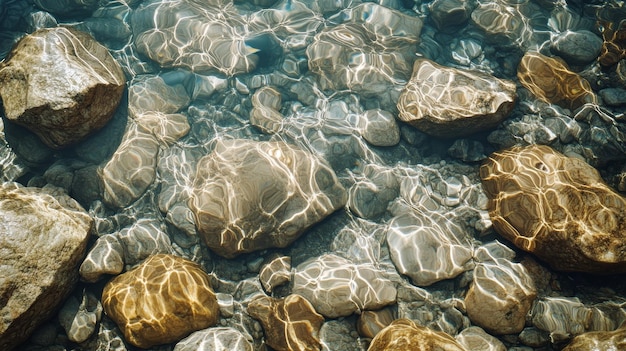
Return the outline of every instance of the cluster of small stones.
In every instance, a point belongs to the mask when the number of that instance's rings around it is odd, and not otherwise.
[[[626,160],[623,107],[626,103],[626,52],[623,9],[610,4],[584,4],[579,12],[551,1],[488,1],[436,0],[405,8],[400,3],[316,2],[257,0],[249,3],[189,0],[132,2],[65,1],[65,6],[36,0],[34,11],[12,1],[0,1],[0,31],[10,33],[9,21],[27,33],[0,64],[0,96],[6,119],[1,129],[0,223],[0,302],[0,347],[36,350],[75,347],[99,350],[157,349],[162,350],[401,350],[584,350],[624,348],[625,287],[601,275],[626,273],[623,239],[625,198],[606,183],[594,166],[601,166],[619,190],[626,190],[626,172],[609,163]],[[29,188],[9,182],[25,180]]]

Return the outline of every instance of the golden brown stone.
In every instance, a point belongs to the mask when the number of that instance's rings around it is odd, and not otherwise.
[[[620,328],[614,331],[607,331],[589,332],[576,336],[571,343],[566,346],[562,351],[577,351],[618,350],[626,350],[626,324],[623,324]]]
[[[451,351],[465,351],[466,349],[456,342],[454,338],[445,333],[432,330],[428,328],[416,325],[412,320],[406,319],[399,319],[381,331],[372,341],[367,351],[436,351],[440,350]]]
[[[528,52],[523,57],[518,67],[517,75],[522,85],[538,98],[546,102],[557,104],[566,108],[575,109],[588,102],[596,102],[596,98],[592,91],[588,82],[583,78],[570,70],[566,63],[558,59],[549,57],[536,52]]]
[[[267,345],[278,351],[301,351],[321,350],[321,345],[318,336],[321,326],[324,321],[324,317],[317,313],[312,305],[306,299],[301,296],[296,294],[292,294],[283,299],[277,299],[266,296],[262,296],[255,299],[249,304],[247,310],[250,315],[261,322],[265,333]]]
[[[612,66],[624,58],[626,58],[626,8],[607,5],[597,10],[598,27],[601,28],[604,41],[599,58],[600,64],[604,66]]]
[[[126,341],[138,347],[147,348],[157,345],[177,341],[194,331],[206,328],[216,324],[219,316],[219,308],[216,297],[210,285],[208,276],[199,265],[191,261],[173,255],[159,254],[150,257],[137,267],[113,279],[105,286],[102,297],[103,307],[108,316],[115,321],[123,333]]]
[[[393,311],[389,308],[385,308],[380,310],[374,311],[363,311],[359,316],[357,323],[357,329],[360,335],[367,338],[374,338],[379,332],[392,323],[394,319],[394,315]]]
[[[603,182],[599,174],[594,168],[578,158],[567,157],[547,146],[532,145],[524,147],[516,147],[492,154],[480,170],[484,189],[489,199],[489,213],[495,229],[518,247],[529,252],[546,261],[556,270],[607,273],[626,272],[626,200]]]

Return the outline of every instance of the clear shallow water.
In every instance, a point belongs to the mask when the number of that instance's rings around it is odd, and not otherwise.
[[[242,307],[257,292],[259,262],[276,254],[291,256],[292,267],[329,253],[341,257],[351,263],[373,265],[381,275],[377,293],[392,285],[398,292],[397,302],[390,307],[396,316],[414,319],[455,336],[471,323],[460,309],[450,307],[466,293],[475,264],[503,257],[514,263],[529,258],[528,253],[515,255],[493,242],[500,239],[491,228],[478,173],[479,163],[492,151],[517,144],[548,144],[570,155],[579,155],[601,170],[610,184],[618,186],[624,155],[621,120],[623,105],[611,106],[600,100],[605,110],[545,103],[522,88],[515,74],[523,53],[534,50],[564,56],[573,70],[587,78],[594,92],[621,85],[619,68],[603,69],[595,60],[562,52],[553,43],[567,31],[587,31],[601,41],[596,12],[602,2],[590,4],[535,1],[468,2],[454,15],[446,15],[444,9],[452,1],[418,2],[385,1],[381,4],[353,2],[307,2],[247,3],[187,1],[111,1],[78,13],[62,13],[68,6],[47,5],[52,14],[26,2],[3,1],[0,51],[4,57],[17,37],[41,27],[65,24],[89,32],[109,49],[128,77],[128,96],[105,128],[74,148],[55,153],[38,144],[36,138],[5,124],[6,147],[2,152],[2,178],[36,186],[51,184],[66,188],[95,218],[97,236],[114,235],[124,246],[127,269],[155,252],[169,252],[200,262],[211,275],[216,291],[233,297],[233,315],[221,317],[220,326],[231,326],[251,334],[259,344],[263,333]],[[198,193],[195,170],[205,156],[237,139],[286,142],[325,160],[346,190],[347,204],[310,228],[285,248],[266,248],[226,260],[208,249],[198,233],[189,199]],[[414,59],[423,56],[445,66],[482,71],[517,83],[517,104],[504,122],[480,133],[452,139],[433,138],[396,119],[398,98],[411,76]],[[554,276],[538,290],[543,303],[531,311],[531,327],[544,337],[552,331],[557,350],[563,334],[581,331],[565,321],[576,320],[569,306],[555,313],[548,297],[580,298],[588,312],[606,308],[612,312],[593,321],[614,329],[624,318],[624,290],[611,279],[548,272]],[[354,315],[345,319],[326,318],[328,327],[321,339],[329,350],[362,349],[368,340],[357,337]],[[241,187],[265,188],[263,163],[240,174],[225,172],[224,179],[249,178]],[[104,332],[79,348],[95,349],[101,339],[120,337],[103,321]],[[530,344],[525,338],[501,337],[510,346]],[[100,283],[79,286],[99,296]],[[328,262],[326,269],[340,281],[341,271]],[[313,189],[312,194],[337,196],[334,190]],[[289,294],[291,286],[276,289],[274,296]],[[613,301],[609,307],[593,307],[603,300]],[[229,206],[245,206],[247,200],[238,199]],[[276,206],[273,202],[261,205],[263,212]],[[413,239],[415,233],[425,233],[426,239]],[[314,298],[326,295],[311,289]]]

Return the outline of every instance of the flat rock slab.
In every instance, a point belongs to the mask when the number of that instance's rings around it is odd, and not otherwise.
[[[3,103],[6,118],[27,128],[39,136],[44,143],[50,147],[59,149],[78,142],[94,131],[100,129],[109,121],[120,102],[125,86],[125,79],[122,69],[105,47],[100,44],[87,34],[70,28],[56,27],[39,30],[21,39],[13,49],[4,63],[0,65],[0,97]]]
[[[26,188],[10,183],[0,184],[0,349],[9,350],[18,345],[28,337],[38,325],[50,318],[64,300],[74,288],[79,277],[78,267],[85,253],[93,221],[77,202],[65,195],[60,195],[56,198],[37,188]]]

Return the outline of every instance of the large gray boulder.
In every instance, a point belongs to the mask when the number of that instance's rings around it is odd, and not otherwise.
[[[0,95],[4,108],[4,114],[8,120],[24,126],[39,136],[44,143],[52,148],[59,149],[78,142],[94,131],[101,128],[109,121],[120,102],[125,87],[125,77],[119,65],[110,54],[106,48],[97,42],[89,35],[70,28],[56,27],[39,30],[21,39],[13,49],[4,63],[0,64]]]
[[[84,255],[93,220],[77,202],[59,191],[47,189],[25,188],[13,183],[0,184],[0,350],[10,350],[25,340],[41,322],[49,319],[72,290],[79,278],[78,267]]]

